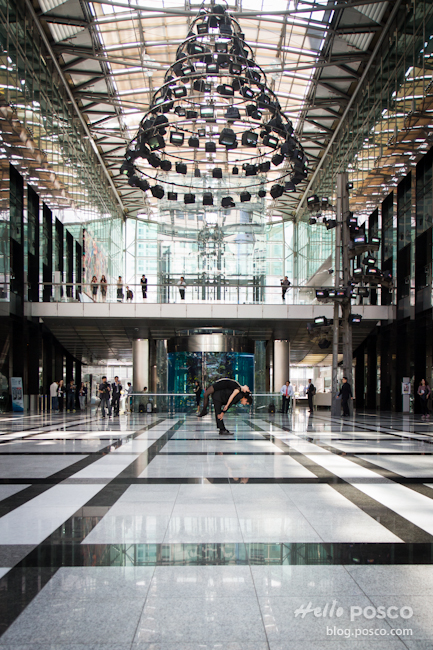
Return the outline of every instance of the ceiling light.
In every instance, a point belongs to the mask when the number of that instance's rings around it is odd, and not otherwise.
[[[202,202],[204,206],[213,206],[213,195],[210,193],[206,193],[206,191],[203,195],[203,200]]]
[[[272,164],[275,166],[277,166],[281,164],[284,160],[284,156],[280,153],[277,153],[273,155],[272,160]]]
[[[212,171],[212,177],[216,179],[221,179],[222,177],[222,168],[214,168]]]
[[[238,175],[239,173],[239,168],[236,166],[235,165],[232,169],[232,175]]]
[[[234,96],[234,90],[232,85],[228,84],[222,84],[217,86],[217,92],[222,96],[226,97],[230,97]]]
[[[227,121],[232,122],[236,120],[240,120],[240,113],[238,108],[234,106],[229,106],[226,111],[225,118]]]
[[[212,63],[208,63],[206,66],[206,73],[211,75],[214,74],[218,74],[219,72],[219,67],[218,63],[214,62]]]
[[[184,203],[187,204],[191,204],[195,203],[195,195],[190,193],[184,195]]]
[[[276,148],[277,147],[279,143],[279,139],[276,137],[269,134],[266,134],[263,138],[263,144],[272,148]]]
[[[184,163],[182,163],[178,162],[177,164],[176,162],[175,168],[177,173],[184,175],[187,173],[187,165]]]
[[[213,119],[214,117],[214,106],[210,104],[211,105],[204,105],[200,106],[200,117],[206,119]]]
[[[170,201],[177,201],[178,197],[178,194],[174,192],[168,192],[167,195],[167,199]]]
[[[224,146],[228,147],[232,147],[236,142],[236,135],[234,131],[232,129],[228,128],[224,128],[221,132],[220,136],[219,137],[219,143]]]
[[[225,208],[234,208],[235,206],[235,204],[232,197],[231,196],[227,196],[227,197],[222,198],[221,203],[222,207]]]
[[[252,147],[256,147],[257,145],[258,138],[258,134],[252,131],[247,131],[242,134],[242,144],[243,146]]]
[[[251,195],[248,191],[244,191],[240,193],[240,201],[243,202],[249,202],[251,199]]]
[[[184,133],[176,131],[172,131],[170,135],[170,143],[174,145],[181,146],[183,145],[184,139]]]
[[[258,171],[257,165],[248,164],[244,164],[243,167],[246,176],[252,176],[257,174],[257,169]]]
[[[178,86],[180,87],[175,87],[173,90],[174,97],[177,99],[181,98],[187,95],[187,90],[185,86]]]
[[[231,63],[229,67],[230,74],[235,75],[240,75],[242,72],[242,67],[240,64],[236,63]]]
[[[156,135],[151,136],[147,139],[147,143],[151,151],[154,151],[165,147],[165,142],[164,138],[160,135],[158,134],[154,134]]]
[[[165,193],[163,187],[160,185],[156,185],[150,188],[151,190],[152,195],[156,198],[161,199],[163,198]]]
[[[201,172],[199,168],[197,166],[194,171],[194,177],[196,178],[200,178],[201,176]]]
[[[186,112],[186,116],[187,120],[193,120],[197,118],[198,118],[198,111],[192,110],[187,110]]]
[[[167,172],[171,170],[172,166],[172,165],[171,161],[167,160],[162,160],[160,164],[160,166],[161,170]]]
[[[188,141],[188,146],[192,148],[199,148],[199,139],[196,137],[195,136],[191,136]]]
[[[259,164],[258,169],[259,167],[259,172],[263,173],[267,173],[270,169],[270,161],[266,161]]]
[[[212,141],[210,141],[205,143],[205,151],[209,153],[213,153],[216,152],[216,143]]]
[[[284,192],[284,186],[283,186],[279,184],[274,184],[276,185],[273,185],[270,191],[270,193],[273,199],[274,199],[278,198],[282,196]]]

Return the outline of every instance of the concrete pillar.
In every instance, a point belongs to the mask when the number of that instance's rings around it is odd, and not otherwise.
[[[134,392],[141,392],[145,386],[149,386],[149,339],[137,339],[133,340],[132,349],[133,371],[133,388]]]
[[[274,383],[273,381],[274,392],[279,391],[286,381],[290,379],[290,342],[283,340],[274,340],[273,371]]]

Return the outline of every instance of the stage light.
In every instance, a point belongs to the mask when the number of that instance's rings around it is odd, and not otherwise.
[[[263,144],[272,148],[276,148],[277,147],[279,143],[279,139],[277,137],[267,134],[263,137]]]
[[[193,88],[196,92],[200,92],[204,93],[205,91],[205,83],[203,80],[199,79],[196,79],[193,84]]]
[[[221,132],[220,136],[219,137],[219,144],[223,145],[227,147],[232,147],[236,142],[236,135],[234,131],[232,129],[228,128],[224,128]]]
[[[280,153],[275,153],[277,154],[274,154],[271,160],[273,165],[276,166],[280,165],[284,160],[284,156]]]
[[[247,202],[251,200],[251,194],[247,191],[242,191],[240,195],[240,201],[243,202]]]
[[[363,263],[370,266],[374,266],[377,262],[377,260],[372,256],[367,255],[363,260]]]
[[[186,115],[186,111],[185,107],[181,106],[177,106],[176,108],[175,106],[174,112],[180,117],[185,117]]]
[[[315,225],[317,223],[317,219],[314,217],[310,217],[309,220],[309,224],[311,225]]]
[[[307,208],[311,211],[318,210],[320,207],[320,203],[319,199],[317,195],[313,195],[307,198]]]
[[[197,132],[199,138],[203,138],[206,137],[206,129],[204,128],[199,128]]]
[[[212,105],[204,105],[200,106],[200,117],[206,119],[213,119],[214,117],[214,106]]]
[[[231,36],[232,34],[232,29],[230,24],[222,23],[220,25],[220,33],[223,35]]]
[[[186,64],[181,70],[182,77],[183,76],[188,76],[194,73],[195,71],[195,69],[193,65],[191,64]]]
[[[170,143],[177,146],[182,146],[184,142],[184,133],[176,131],[172,131],[170,135]]]
[[[231,63],[229,68],[230,74],[235,75],[240,75],[242,72],[242,67],[240,64],[236,63]]]
[[[140,189],[144,192],[148,190],[151,187],[146,179],[141,179],[136,175],[135,174],[128,178],[128,184],[132,187],[136,187]]]
[[[134,173],[135,169],[135,168],[132,161],[130,160],[125,160],[122,165],[120,169],[120,174],[125,174],[129,176],[130,175]]]
[[[336,227],[337,223],[336,219],[326,219],[325,223],[326,225],[326,229],[328,230],[332,229]]]
[[[216,41],[215,44],[215,52],[218,53],[227,53],[228,51],[228,46],[226,41]]]
[[[258,171],[257,165],[248,164],[244,164],[243,167],[246,176],[252,176],[257,175],[257,171]]]
[[[362,320],[362,315],[356,314],[350,314],[348,318],[348,322],[351,324],[360,324]]]
[[[151,136],[147,139],[147,143],[151,151],[154,151],[165,147],[165,142],[164,138],[160,135],[158,134],[154,134],[156,135]]]
[[[200,54],[204,54],[206,50],[204,49],[206,48],[195,41],[191,41],[193,42],[188,43],[187,48],[188,54],[193,55]]]
[[[354,216],[353,213],[349,213],[349,214],[346,219],[346,222],[349,227],[353,228],[358,226],[358,221],[357,217]]]
[[[174,192],[168,192],[167,195],[167,199],[170,201],[177,201],[178,197],[178,194]]]
[[[364,273],[364,271],[362,267],[357,267],[353,269],[353,277],[355,278],[362,277]]]
[[[380,238],[376,237],[371,237],[370,236],[368,244],[369,243],[370,250],[374,251],[375,250],[379,250],[380,245],[381,241]]]
[[[246,86],[243,86],[240,91],[242,96],[247,99],[253,99],[255,95],[254,91],[250,88]]]
[[[197,166],[194,171],[194,177],[196,178],[200,178],[201,176],[201,172],[199,168]]]
[[[232,86],[228,84],[223,84],[218,86],[217,87],[217,92],[222,96],[226,97],[230,97],[234,96],[234,91],[233,86]]]
[[[286,181],[285,184],[285,192],[291,192],[296,191],[296,188],[295,184],[291,181]]]
[[[346,185],[346,190],[348,191],[352,190],[354,185],[353,186],[353,182],[348,182]]]
[[[203,22],[203,23],[197,25],[197,32],[199,35],[203,35],[208,33],[208,27],[207,23]]]
[[[257,109],[257,108],[258,107],[253,104],[249,104],[245,107],[246,113],[246,114],[256,120],[260,120],[262,116],[262,112]]]
[[[177,99],[179,99],[187,95],[187,89],[183,86],[178,86],[180,87],[175,87],[173,90],[174,97]]]
[[[274,184],[276,185],[273,185],[270,191],[270,193],[273,199],[274,199],[278,198],[282,196],[284,192],[284,188],[283,186],[279,184]]]
[[[357,295],[361,297],[368,297],[370,294],[369,289],[366,287],[358,287],[357,290]]]
[[[221,179],[222,177],[222,168],[214,168],[212,171],[212,177],[216,179]]]
[[[154,197],[158,199],[162,199],[163,198],[165,193],[163,187],[160,185],[156,185],[152,187],[151,188],[151,192]]]
[[[213,195],[210,193],[204,193],[202,202],[204,206],[213,206]]]
[[[322,197],[321,200],[321,210],[326,210],[330,208],[330,206],[329,201],[327,197]]]
[[[212,141],[210,141],[205,143],[205,151],[208,153],[215,153],[216,151],[216,143]]]
[[[192,110],[187,110],[186,113],[186,118],[189,120],[193,120],[197,118],[198,118],[198,111]]]
[[[183,175],[187,174],[187,165],[184,163],[177,162],[175,166],[176,172]]]
[[[382,275],[381,271],[376,267],[369,267],[365,269],[365,274],[367,277],[378,278]]]
[[[199,139],[196,137],[195,136],[191,136],[188,141],[188,146],[192,148],[199,148]]]
[[[237,121],[235,120],[240,120],[240,113],[238,108],[234,106],[229,106],[227,109],[225,116],[225,119],[230,122]]]
[[[160,167],[161,160],[159,156],[156,154],[154,153],[150,153],[147,158],[149,163],[152,167],[156,168]]]
[[[328,291],[329,290],[322,289],[318,289],[320,290],[316,290],[316,299],[321,300],[328,299],[329,294]]]
[[[331,341],[327,339],[321,339],[318,343],[318,347],[321,349],[327,349],[330,347],[331,343]]]
[[[167,172],[171,170],[172,166],[172,165],[171,161],[167,160],[161,160],[160,166],[161,170]]]
[[[191,204],[195,203],[195,195],[190,193],[184,195],[184,203],[187,204]]]
[[[218,74],[219,72],[219,67],[218,63],[214,62],[206,65],[206,73],[211,75],[214,74]]]
[[[222,207],[227,209],[228,208],[234,208],[235,206],[235,204],[232,197],[230,196],[222,198],[221,203]]]
[[[252,131],[247,131],[242,134],[242,145],[248,147],[256,147],[257,145],[258,138],[258,134]]]
[[[239,168],[236,166],[235,165],[232,169],[232,175],[238,175],[239,173]]]
[[[314,326],[317,327],[327,326],[329,323],[329,319],[328,319],[324,316],[319,316],[314,319]]]
[[[335,299],[336,297],[336,290],[334,289],[329,289],[328,293],[328,297],[331,299]]]
[[[267,173],[270,169],[270,161],[266,161],[259,164],[258,169],[259,167],[259,172],[263,173]]]

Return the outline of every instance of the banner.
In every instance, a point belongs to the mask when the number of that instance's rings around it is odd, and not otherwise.
[[[21,377],[11,377],[12,402],[13,412],[24,412],[23,393],[23,382]]]

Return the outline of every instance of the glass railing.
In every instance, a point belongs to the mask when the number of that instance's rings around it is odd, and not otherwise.
[[[97,284],[57,283],[40,283],[38,294],[33,285],[26,284],[25,300],[34,301],[37,294],[38,302],[68,302],[124,304],[210,304],[214,303],[231,304],[282,304],[301,305],[324,304],[324,301],[316,299],[316,291],[322,287],[291,286],[283,292],[281,285],[264,285],[248,283],[239,284],[221,283],[217,284],[207,283],[202,284],[195,282],[182,287],[176,283],[168,284],[148,284],[145,292],[140,285]],[[353,306],[360,305],[381,304],[381,288],[379,287],[367,297],[353,296],[352,301]],[[5,285],[0,295],[0,300],[9,301],[9,286]]]

